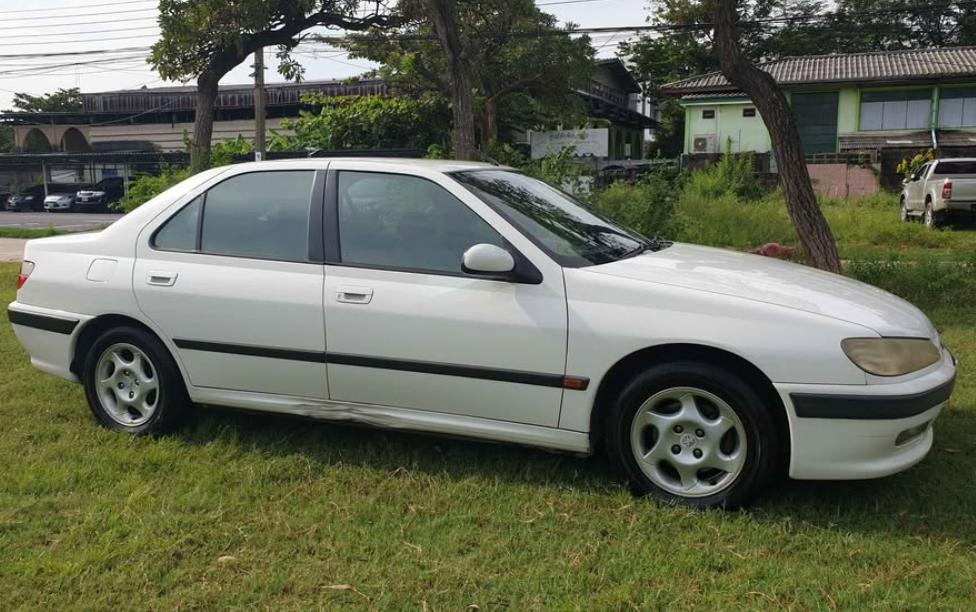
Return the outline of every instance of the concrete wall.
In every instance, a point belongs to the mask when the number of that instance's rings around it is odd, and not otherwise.
[[[148,141],[163,151],[185,151],[184,139],[193,133],[193,123],[171,123],[169,124],[118,124],[90,127],[90,141],[94,147],[99,143],[115,141]],[[237,120],[235,121],[218,121],[214,123],[213,142],[234,139],[239,135],[247,139],[254,139],[254,120]],[[266,119],[267,130],[281,131],[280,118]]]
[[[686,105],[685,152],[690,154],[693,150],[693,139],[698,135],[715,134],[715,153],[722,153],[728,150],[734,153],[749,151],[765,153],[771,149],[769,134],[758,112],[754,117],[743,117],[743,110],[755,107],[747,98],[733,98],[725,99],[717,98],[713,100],[695,101]],[[715,119],[704,119],[702,113],[707,110],[715,111]]]
[[[873,168],[847,164],[839,163],[835,164],[808,164],[808,170],[817,193],[828,197],[843,198],[871,195],[877,193],[880,187],[878,177]]]

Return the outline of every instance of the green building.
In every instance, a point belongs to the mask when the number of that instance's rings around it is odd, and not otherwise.
[[[878,153],[887,149],[954,148],[976,147],[976,47],[966,47],[886,52],[789,57],[759,65],[782,87],[791,103],[806,154],[858,152]],[[685,112],[684,152],[691,155],[749,151],[767,152],[771,149],[769,135],[752,101],[716,71],[664,85],[664,94],[679,97]]]

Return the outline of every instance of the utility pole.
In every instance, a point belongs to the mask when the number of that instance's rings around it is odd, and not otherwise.
[[[258,48],[254,54],[254,102],[255,124],[255,161],[263,161],[266,154],[265,119],[265,93],[264,70],[264,55],[263,48]]]

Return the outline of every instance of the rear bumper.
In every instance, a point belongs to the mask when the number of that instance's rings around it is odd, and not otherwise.
[[[30,356],[32,365],[42,371],[78,383],[78,378],[71,370],[71,364],[78,333],[82,326],[90,317],[61,311],[30,306],[14,302],[8,306],[7,314],[18,339]]]
[[[949,351],[945,351],[940,366],[918,378],[901,383],[860,385],[776,385],[787,409],[791,432],[791,455],[789,475],[797,479],[862,479],[882,477],[905,470],[922,460],[933,446],[933,423],[947,404],[955,379],[955,362]]]

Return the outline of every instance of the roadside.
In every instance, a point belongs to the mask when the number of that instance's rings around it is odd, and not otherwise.
[[[100,229],[121,218],[122,214],[98,213],[93,214],[85,213],[59,213],[55,214],[42,212],[18,212],[0,211],[0,230],[44,230],[52,228],[58,232],[92,231]],[[0,235],[10,235],[5,232],[0,232]]]
[[[0,262],[16,262],[22,259],[23,252],[26,239],[8,238],[0,238]]]

